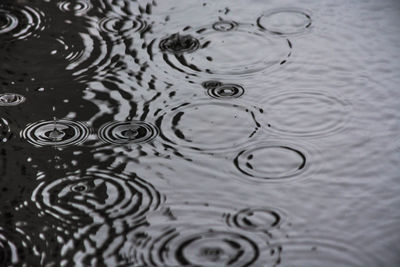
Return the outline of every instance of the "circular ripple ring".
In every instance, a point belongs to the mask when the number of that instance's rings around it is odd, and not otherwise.
[[[22,103],[27,99],[23,96],[18,94],[8,93],[4,93],[6,94],[0,94],[0,106],[15,106],[20,104]]]
[[[62,119],[63,120],[51,121],[41,121],[33,123],[29,125],[21,132],[21,136],[25,139],[30,143],[37,146],[49,146],[64,147],[79,144],[83,142],[88,138],[90,134],[90,130],[86,124],[80,122]]]
[[[311,27],[312,23],[311,17],[308,12],[303,10],[286,8],[287,9],[279,9],[268,12],[257,19],[257,23],[260,28],[268,31],[273,34],[282,35],[293,35],[305,32]]]
[[[115,122],[110,122],[103,125],[99,130],[98,135],[101,140],[107,143],[116,144],[141,144],[150,142],[160,133],[157,127],[149,123],[141,121],[135,121],[119,122]]]

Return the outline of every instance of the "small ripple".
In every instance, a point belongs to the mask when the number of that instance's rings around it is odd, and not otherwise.
[[[36,146],[50,146],[63,147],[80,144],[86,140],[90,134],[90,130],[86,124],[79,122],[68,120],[51,120],[47,121],[41,121],[30,124],[22,131],[20,135],[30,143]]]
[[[32,263],[39,264],[39,256],[35,253],[36,249],[29,236],[29,235],[18,228],[14,230],[4,229],[0,226],[0,266],[27,266],[25,265],[28,261],[31,265]]]
[[[92,6],[89,0],[81,0],[71,1],[67,0],[65,1],[61,1],[57,4],[59,9],[64,12],[73,12],[75,15],[80,16],[85,15],[92,7]]]
[[[233,21],[219,21],[215,23],[214,22],[213,26],[212,26],[214,30],[219,31],[223,31],[223,32],[227,31],[231,31],[237,28],[238,27],[238,23]]]
[[[284,142],[277,142],[271,142],[259,143],[244,150],[240,151],[234,160],[234,164],[238,170],[249,178],[259,181],[275,181],[299,178],[302,173],[309,168],[310,154],[304,149],[302,147]]]
[[[269,230],[273,228],[277,228],[281,225],[284,220],[284,213],[276,209],[264,208],[247,208],[242,210],[241,210],[234,214],[225,214],[224,217],[228,225],[231,226],[237,227],[244,230],[253,231],[262,231]]]
[[[324,136],[332,134],[342,130],[350,119],[351,106],[349,102],[333,95],[322,91],[299,91],[287,92],[281,92],[275,95],[268,96],[266,101],[268,120],[264,125],[269,125],[268,130],[278,133],[280,135],[286,135],[304,137],[309,137]]]
[[[147,22],[140,17],[126,19],[115,17],[104,17],[106,18],[102,18],[99,22],[99,27],[101,31],[112,33],[120,33],[118,34],[124,33],[129,31],[134,32],[141,32],[148,28]]]
[[[243,106],[239,103],[221,103],[221,101],[208,101],[199,101],[195,103],[187,103],[174,107],[167,111],[157,119],[157,125],[160,129],[160,135],[164,140],[173,144],[178,144],[182,147],[198,150],[220,150],[232,148],[245,144],[259,132],[260,126],[256,118],[262,111],[252,106],[247,107]]]
[[[15,106],[20,104],[24,102],[27,99],[23,96],[18,94],[10,93],[6,93],[4,94],[0,94],[0,106]]]
[[[210,81],[206,81],[202,83],[203,88],[208,89],[214,89],[218,87],[223,85],[223,83],[219,81],[213,80],[208,80]]]
[[[287,8],[281,9],[274,10],[264,14],[257,19],[257,23],[260,28],[268,31],[274,34],[281,35],[292,35],[302,33],[309,29],[312,24],[311,16],[306,11],[298,9],[292,8],[293,9]]]
[[[5,119],[0,117],[0,141],[3,142],[7,142],[10,138],[12,135],[10,127],[8,121]]]
[[[180,35],[179,32],[161,40],[159,46],[162,51],[166,51],[174,54],[189,53],[196,51],[199,47],[199,41],[190,35]]]
[[[128,121],[126,122],[110,122],[103,125],[99,130],[98,135],[101,140],[107,143],[118,144],[141,144],[150,142],[159,135],[159,131],[157,127],[147,122],[139,121]]]
[[[207,94],[212,97],[218,99],[226,99],[237,98],[243,95],[244,93],[244,88],[241,86],[237,84],[222,84],[222,85],[212,88],[207,89]]]
[[[36,32],[44,28],[43,24],[44,16],[42,12],[30,7],[26,5],[22,6],[4,4],[0,3],[0,41],[8,41],[25,39],[32,35]]]
[[[109,171],[93,170],[89,170],[84,173],[69,173],[63,178],[40,182],[40,183],[33,192],[31,199],[40,211],[40,213],[44,213],[50,215],[63,222],[76,225],[80,225],[90,223],[102,223],[106,220],[110,219],[114,221],[118,219],[125,219],[132,223],[137,222],[145,218],[146,214],[150,211],[155,210],[161,203],[162,197],[158,191],[149,183],[133,174],[131,175],[119,174]]]
[[[380,266],[371,256],[343,241],[332,238],[326,238],[316,237],[316,238],[308,236],[309,237],[290,237],[290,239],[282,242],[276,242],[276,245],[272,245],[275,251],[279,253],[279,260],[277,266],[308,266],[312,267],[327,266],[350,266],[354,267],[369,266]]]

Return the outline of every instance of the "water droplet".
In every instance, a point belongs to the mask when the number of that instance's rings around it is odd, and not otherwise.
[[[60,130],[55,127],[54,128],[53,130],[46,133],[44,134],[48,135],[49,138],[53,140],[52,141],[56,142],[62,140],[62,139],[65,135],[65,132],[64,132]]]

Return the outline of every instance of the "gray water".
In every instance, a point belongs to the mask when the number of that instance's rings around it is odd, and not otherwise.
[[[400,162],[400,3],[396,0],[272,1],[82,0],[0,0],[0,266],[400,266],[400,173],[398,169]]]

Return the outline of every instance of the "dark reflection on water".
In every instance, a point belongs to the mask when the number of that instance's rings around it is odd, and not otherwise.
[[[368,1],[252,1],[100,0],[3,0],[0,7],[0,266],[399,266],[399,189],[400,137],[399,82],[400,5],[396,0]]]

